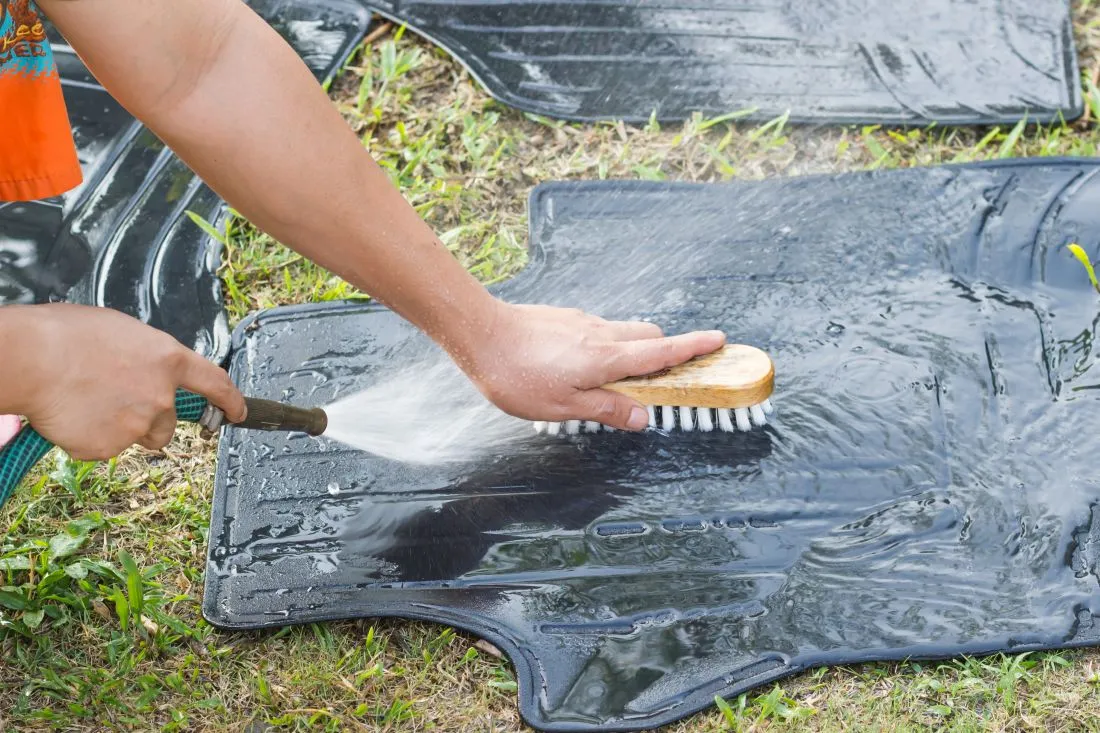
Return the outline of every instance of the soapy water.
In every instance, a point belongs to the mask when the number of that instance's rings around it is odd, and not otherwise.
[[[716,690],[743,691],[792,669],[871,658],[904,658],[1089,643],[1099,637],[1092,613],[1100,613],[1100,485],[1093,469],[1099,305],[1081,268],[1060,246],[1076,238],[1095,260],[1100,167],[913,172],[869,179],[782,181],[733,189],[552,190],[532,211],[536,242],[548,246],[503,293],[509,300],[579,306],[608,318],[650,318],[671,332],[720,327],[735,341],[764,347],[776,364],[777,416],[770,426],[753,432],[535,436],[527,423],[496,414],[457,371],[391,314],[351,310],[260,327],[238,367],[252,389],[290,382],[310,385],[345,425],[364,424],[344,437],[388,454],[387,458],[274,435],[234,435],[235,462],[219,492],[233,522],[212,527],[211,601],[236,622],[262,625],[284,611],[297,621],[387,613],[425,614],[516,640],[520,680],[533,676],[542,690],[520,689],[527,719],[592,726],[627,719],[648,727],[711,703]],[[364,406],[387,416],[390,426],[367,429]],[[421,425],[422,438],[394,426],[402,416]],[[450,461],[469,449],[477,461]]]

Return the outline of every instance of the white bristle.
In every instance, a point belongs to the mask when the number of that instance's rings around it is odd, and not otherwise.
[[[775,408],[768,399],[749,407],[732,409],[720,408],[695,408],[683,406],[647,406],[650,428],[659,428],[665,432],[673,432],[677,427],[686,432],[694,431],[709,432],[716,430],[727,432],[750,432],[754,426],[759,427],[767,425],[767,416],[773,413]],[[532,423],[535,433],[557,435],[561,434],[576,435],[580,433],[617,432],[613,427],[591,420],[571,420],[563,422],[536,421]]]
[[[692,409],[691,407],[685,407],[681,406],[679,410],[680,425],[682,430],[689,432],[694,429],[694,419]]]
[[[736,408],[734,411],[736,422],[738,429],[746,432],[751,430],[751,424],[749,410],[746,408]]]
[[[661,406],[662,422],[662,429],[666,431],[672,431],[675,427],[675,408],[668,406]]]
[[[733,432],[735,429],[731,417],[731,411],[728,409],[717,409],[719,426],[722,431],[727,432]]]
[[[705,432],[713,431],[714,427],[712,409],[700,408],[696,412],[696,416],[699,430]]]

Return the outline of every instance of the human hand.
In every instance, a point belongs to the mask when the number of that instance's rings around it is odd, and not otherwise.
[[[80,461],[112,458],[134,443],[155,450],[167,445],[176,430],[175,394],[178,387],[202,395],[224,411],[231,422],[245,418],[245,401],[225,371],[167,335],[131,317],[109,309],[66,304],[33,305],[0,308],[0,343],[12,347],[0,368],[0,411],[22,414],[39,433]]]
[[[722,348],[726,335],[717,331],[697,332],[664,338],[661,329],[652,323],[607,321],[578,310],[541,306],[500,304],[488,336],[456,360],[485,396],[504,411],[518,418],[543,421],[592,420],[623,430],[643,430],[648,424],[648,414],[643,405],[628,397],[600,387],[626,377],[650,374]]]

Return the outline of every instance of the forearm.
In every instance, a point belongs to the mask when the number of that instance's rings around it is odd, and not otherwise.
[[[34,325],[29,316],[30,306],[8,306],[0,307],[0,415],[11,414],[21,415],[25,413],[28,400],[34,387],[31,381],[36,371],[32,363],[34,346],[32,342]]]
[[[216,191],[263,230],[389,305],[445,347],[485,396],[507,413],[531,420],[590,420],[621,429],[640,429],[649,420],[645,410],[628,397],[600,387],[626,377],[652,373],[721,347],[722,333],[696,333],[665,339],[654,324],[610,322],[572,310],[500,304],[456,261],[377,167],[294,52],[239,0],[37,0],[111,94],[154,131]],[[145,370],[120,361],[97,372],[123,375],[126,382],[141,381]],[[70,393],[85,402],[90,390],[78,374],[69,374]],[[164,375],[145,389],[146,402],[156,402],[166,383]],[[112,405],[109,400],[86,413],[95,425]],[[74,420],[55,410],[57,436]],[[165,436],[155,431],[142,439],[150,445],[160,445]],[[117,445],[118,440],[86,451],[98,455]],[[147,428],[143,418],[123,438]],[[171,416],[157,415],[154,428]]]
[[[44,0],[41,5],[107,89],[162,139],[222,197],[264,231],[388,305],[454,352],[470,348],[469,339],[489,328],[498,306],[482,286],[456,261],[379,168],[332,105],[303,62],[277,34],[239,0],[152,0],[139,6],[125,0]]]

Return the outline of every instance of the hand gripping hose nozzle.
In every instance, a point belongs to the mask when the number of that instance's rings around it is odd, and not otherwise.
[[[321,408],[300,408],[269,400],[246,397],[247,417],[237,424],[226,421],[223,411],[209,404],[202,396],[182,390],[177,391],[175,406],[177,418],[183,422],[199,422],[208,437],[224,427],[269,431],[302,432],[318,437],[326,431],[328,424],[327,414]],[[53,448],[52,444],[29,425],[25,425],[13,440],[0,448],[0,507],[4,503],[30,470]]]

